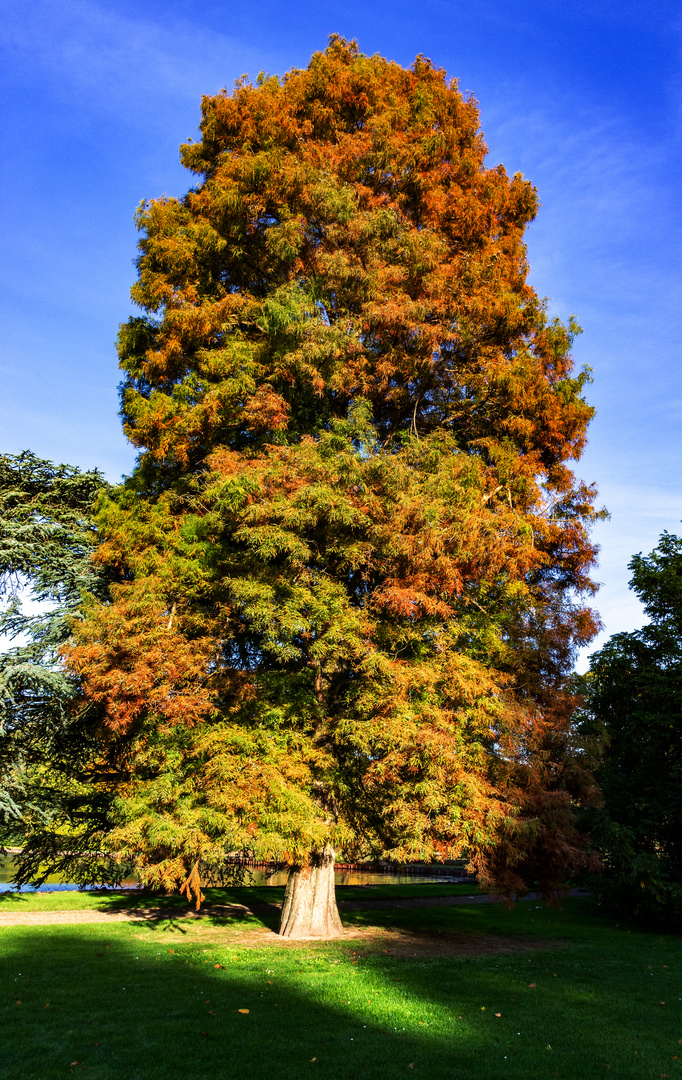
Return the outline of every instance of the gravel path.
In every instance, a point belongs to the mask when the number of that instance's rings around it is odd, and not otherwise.
[[[187,906],[175,908],[165,907],[133,908],[123,911],[87,910],[8,912],[0,912],[0,927],[19,925],[53,925],[83,923],[146,922],[181,919],[186,920],[200,920],[205,916],[224,918],[243,917],[252,913],[252,909],[242,905],[215,905],[198,911]]]
[[[237,904],[227,905],[212,905],[199,911],[189,907],[164,907],[133,908],[122,911],[90,910],[50,911],[0,911],[0,927],[20,925],[53,925],[83,923],[142,922],[154,922],[162,920],[200,920],[206,916],[214,918],[239,918],[252,914],[256,915],[280,910],[281,904],[254,904],[249,907]],[[488,894],[467,896],[446,896],[380,900],[340,901],[337,905],[341,911],[374,910],[484,904],[496,902],[496,898]],[[581,890],[574,889],[565,894],[569,896],[585,896],[589,894]],[[525,895],[524,900],[540,900],[540,894],[533,892]]]

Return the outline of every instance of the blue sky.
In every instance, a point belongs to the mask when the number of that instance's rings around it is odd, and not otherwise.
[[[634,552],[651,550],[662,530],[679,531],[682,512],[680,424],[682,396],[680,293],[682,282],[682,184],[680,177],[682,102],[682,5],[670,2],[515,0],[408,0],[345,2],[340,10],[327,0],[212,2],[55,0],[0,0],[0,83],[2,87],[1,261],[0,451],[33,450],[41,456],[103,470],[112,481],[131,469],[135,455],[122,437],[117,411],[116,327],[129,313],[135,251],[134,208],[145,197],[182,194],[190,182],[178,163],[178,145],[197,130],[201,93],[214,93],[243,73],[278,72],[304,65],[333,31],[357,39],[363,52],[379,52],[406,65],[423,52],[478,99],[491,162],[523,173],[538,186],[543,209],[527,234],[533,284],[560,317],[575,313],[585,332],[575,346],[576,363],[594,368],[589,397],[598,410],[578,473],[597,484],[612,519],[595,530],[602,551],[595,577],[604,584],[596,600],[608,634],[642,624],[641,608],[627,588],[627,562]]]

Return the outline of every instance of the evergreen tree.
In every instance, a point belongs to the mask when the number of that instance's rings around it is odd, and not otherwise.
[[[92,511],[96,497],[105,487],[102,475],[39,459],[32,452],[0,456],[0,600],[0,633],[10,645],[0,656],[0,838],[10,847],[14,842],[24,847],[17,866],[17,881],[40,881],[50,868],[86,883],[112,877],[97,851],[93,854],[92,838],[106,820],[110,796],[101,781],[103,769],[116,772],[114,739],[97,724],[97,711],[82,698],[79,680],[61,663],[61,650],[70,637],[75,621],[82,617],[85,597],[106,603],[109,577],[90,557],[98,539]],[[62,836],[70,837],[66,851]]]
[[[682,538],[664,532],[656,549],[647,556],[637,555],[631,560],[631,584],[651,621],[639,631],[614,635],[592,658],[586,681],[588,712],[580,727],[596,761],[596,773],[603,795],[603,808],[591,812],[590,820],[595,844],[603,852],[604,876],[594,884],[614,908],[628,915],[678,926],[682,921]]]
[[[93,599],[66,652],[85,702],[101,712],[103,728],[128,746],[129,771],[120,778],[100,844],[122,861],[132,860],[145,883],[194,891],[246,850],[291,866],[281,932],[294,936],[331,935],[340,928],[333,893],[334,851],[353,857],[444,858],[466,852],[484,880],[510,890],[537,876],[550,889],[580,857],[571,804],[588,784],[569,748],[571,696],[565,682],[575,647],[593,636],[595,617],[577,598],[591,592],[593,491],[575,479],[568,463],[581,454],[591,411],[581,395],[588,374],[573,376],[570,346],[578,326],[550,320],[528,281],[523,231],[538,209],[535,189],[520,176],[487,166],[476,106],[422,56],[407,70],[335,37],[305,68],[203,99],[200,141],[181,148],[197,183],[183,199],[164,198],[141,205],[139,276],[132,295],[143,312],[120,330],[125,432],[140,451],[138,466],[124,488],[99,498],[97,563],[117,574],[108,601]]]

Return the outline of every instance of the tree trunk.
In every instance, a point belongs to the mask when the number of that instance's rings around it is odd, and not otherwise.
[[[290,871],[285,892],[279,935],[295,939],[328,939],[342,936],[343,930],[335,898],[334,851],[328,844],[322,851],[312,852],[308,866],[293,866]]]

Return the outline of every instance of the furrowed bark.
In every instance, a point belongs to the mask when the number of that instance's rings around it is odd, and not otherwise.
[[[328,844],[322,851],[312,852],[307,866],[291,867],[286,887],[279,934],[292,939],[331,939],[342,935],[343,929],[335,899],[334,860],[334,851]]]

